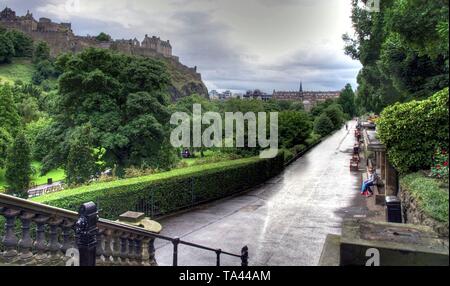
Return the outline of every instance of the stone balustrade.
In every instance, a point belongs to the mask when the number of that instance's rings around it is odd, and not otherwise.
[[[6,195],[0,193],[0,265],[28,265],[63,266],[71,263],[72,255],[78,248],[75,239],[74,227],[79,215],[75,212],[40,204]],[[156,266],[154,242],[156,237],[150,232],[138,227],[102,219],[97,222],[98,230],[97,234],[96,265],[103,266]]]

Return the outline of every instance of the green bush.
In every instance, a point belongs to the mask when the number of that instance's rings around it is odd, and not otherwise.
[[[305,141],[309,136],[312,130],[312,123],[309,118],[307,113],[303,111],[284,111],[279,113],[279,135],[280,145],[286,148],[294,147],[296,145],[305,143]]]
[[[340,129],[341,128],[345,118],[345,114],[344,113],[341,105],[337,104],[332,104],[324,110],[324,112],[330,119],[333,124],[334,130]]]
[[[446,190],[440,186],[440,181],[436,179],[426,177],[423,173],[418,172],[404,176],[400,182],[403,189],[408,191],[417,201],[419,206],[426,214],[435,219],[442,222],[449,222],[449,200],[448,185]]]
[[[155,216],[169,213],[177,210],[195,205],[205,201],[221,198],[258,185],[282,171],[284,162],[283,153],[272,159],[260,159],[256,157],[192,167],[170,171],[149,176],[95,184],[47,195],[33,199],[34,201],[70,210],[77,210],[81,204],[91,201],[98,203],[101,210],[100,217],[115,219],[121,214],[129,210],[137,210],[139,206],[146,205],[151,211],[146,215]]]
[[[334,127],[333,123],[331,120],[325,113],[323,113],[317,118],[316,119],[314,125],[314,132],[318,134],[323,137],[329,135],[332,131],[333,133]]]
[[[406,173],[423,169],[429,169],[432,164],[433,154],[437,147],[442,147],[448,150],[449,126],[449,109],[448,105],[449,95],[449,90],[446,88],[428,99],[421,101],[413,101],[402,104],[396,104],[387,108],[382,112],[381,117],[377,124],[379,139],[386,145],[389,158],[391,162],[399,172]]]

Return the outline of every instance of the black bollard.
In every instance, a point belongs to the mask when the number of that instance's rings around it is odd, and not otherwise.
[[[244,267],[248,266],[248,257],[249,259],[248,251],[248,247],[246,246],[244,246],[241,251],[241,266],[245,266]]]
[[[96,237],[98,230],[97,225],[98,217],[97,206],[93,202],[89,202],[82,205],[79,210],[79,218],[74,226],[75,230],[75,235],[80,257],[80,266],[96,266],[96,249],[97,241]]]

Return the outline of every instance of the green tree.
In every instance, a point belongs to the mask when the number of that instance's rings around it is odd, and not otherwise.
[[[417,0],[402,0],[380,1],[380,13],[371,13],[361,8],[362,0],[353,0],[352,20],[354,29],[356,33],[354,38],[344,34],[343,38],[346,43],[345,52],[354,59],[359,59],[363,66],[358,76],[358,86],[357,97],[358,109],[380,113],[388,105],[413,99],[421,99],[429,97],[449,84],[448,71],[448,0],[425,1]]]
[[[46,60],[50,60],[50,49],[47,43],[43,41],[41,41],[37,43],[34,49],[33,60],[34,63],[37,64],[42,61]]]
[[[171,168],[175,163],[176,149],[166,148],[170,130],[170,113],[167,106],[169,98],[167,91],[167,87],[170,81],[165,65],[156,59],[129,56],[102,49],[89,48],[78,54],[65,54],[59,57],[56,62],[56,68],[63,73],[59,78],[59,92],[55,96],[52,112],[55,120],[46,131],[47,139],[41,149],[49,152],[43,159],[45,169],[66,165],[69,149],[71,143],[69,139],[78,127],[88,124],[92,126],[93,146],[101,146],[107,150],[104,157],[110,167],[116,165],[123,167],[133,166],[138,167],[145,166],[162,169]]]
[[[333,123],[333,127],[335,130],[341,128],[345,118],[345,116],[340,105],[336,104],[332,104],[334,105],[331,105],[324,110],[324,112],[331,121]]]
[[[14,45],[9,36],[5,34],[0,34],[0,64],[3,63],[10,63],[12,58],[13,57],[15,53],[14,49]]]
[[[285,111],[279,113],[279,135],[280,145],[285,148],[290,148],[300,144],[304,144],[308,138],[311,133],[312,129],[312,123],[308,116],[305,112]]]
[[[105,42],[111,41],[111,36],[103,32],[101,32],[96,38],[98,41]]]
[[[342,106],[344,113],[348,114],[351,117],[355,116],[356,114],[355,95],[353,91],[352,86],[348,83],[342,91],[338,100],[338,103]]]
[[[96,160],[93,155],[92,138],[91,130],[90,126],[82,126],[75,131],[70,141],[67,162],[65,167],[67,184],[72,185],[77,185],[82,184],[88,182],[95,172],[96,168]]]
[[[33,41],[31,37],[27,35],[22,32],[15,30],[10,30],[6,32],[6,36],[9,37],[14,48],[14,56],[17,57],[32,57],[33,51]]]
[[[20,117],[17,110],[17,107],[14,101],[13,92],[11,86],[7,85],[0,85],[0,127],[5,129],[13,136],[15,136],[18,129],[21,125]]]
[[[5,160],[7,156],[7,151],[9,147],[13,140],[9,132],[4,128],[0,127],[0,168],[1,170],[4,166],[6,160]]]
[[[51,77],[56,77],[57,73],[54,67],[52,62],[48,60],[44,60],[40,61],[35,65],[36,69],[32,77],[32,81],[35,85],[39,85],[45,80],[50,78]]]
[[[324,113],[323,113],[318,117],[316,119],[314,125],[314,131],[317,135],[318,134],[323,137],[330,134],[334,129],[334,125],[330,118]]]
[[[23,198],[28,198],[28,190],[30,183],[30,177],[32,173],[31,165],[30,150],[24,133],[19,132],[14,141],[11,147],[9,148],[6,163],[6,167],[5,178],[8,186],[7,189],[8,194]]]
[[[40,149],[46,144],[42,144],[47,136],[46,130],[51,124],[53,120],[49,117],[40,117],[38,120],[30,122],[31,123],[26,124],[25,130],[24,130],[27,140],[29,143],[32,157],[34,160],[41,161],[48,151]]]

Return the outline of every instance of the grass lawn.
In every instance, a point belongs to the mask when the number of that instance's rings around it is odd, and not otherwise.
[[[204,157],[201,157],[201,153],[200,152],[196,152],[195,155],[196,157],[194,158],[182,159],[183,160],[181,161],[186,163],[188,167],[192,166],[196,163],[198,163],[202,161],[206,161],[203,163],[212,163],[214,162],[209,162],[207,161],[208,159],[217,158],[217,162],[222,161],[228,160],[225,156],[222,160],[220,157],[221,153],[219,152],[221,151],[207,150],[205,151],[204,152]]]
[[[37,162],[33,162],[32,165],[36,170],[36,175],[33,176],[32,181],[34,183],[37,185],[42,185],[47,183],[47,178],[52,178],[54,182],[62,180],[65,178],[65,174],[63,169],[58,169],[52,170],[44,176],[40,176],[41,163]],[[6,185],[5,176],[4,178],[5,173],[5,169],[0,169],[0,190],[4,189]]]
[[[437,179],[426,177],[423,173],[419,172],[404,176],[401,180],[401,184],[403,188],[410,192],[410,193],[417,201],[421,209],[427,214],[438,221],[445,222],[449,222],[449,195],[448,188],[444,187],[442,182]]]
[[[0,64],[0,83],[3,82],[13,83],[17,80],[21,80],[24,82],[30,82],[34,71],[34,67],[32,64],[30,59],[24,58],[14,58],[10,64]]]

